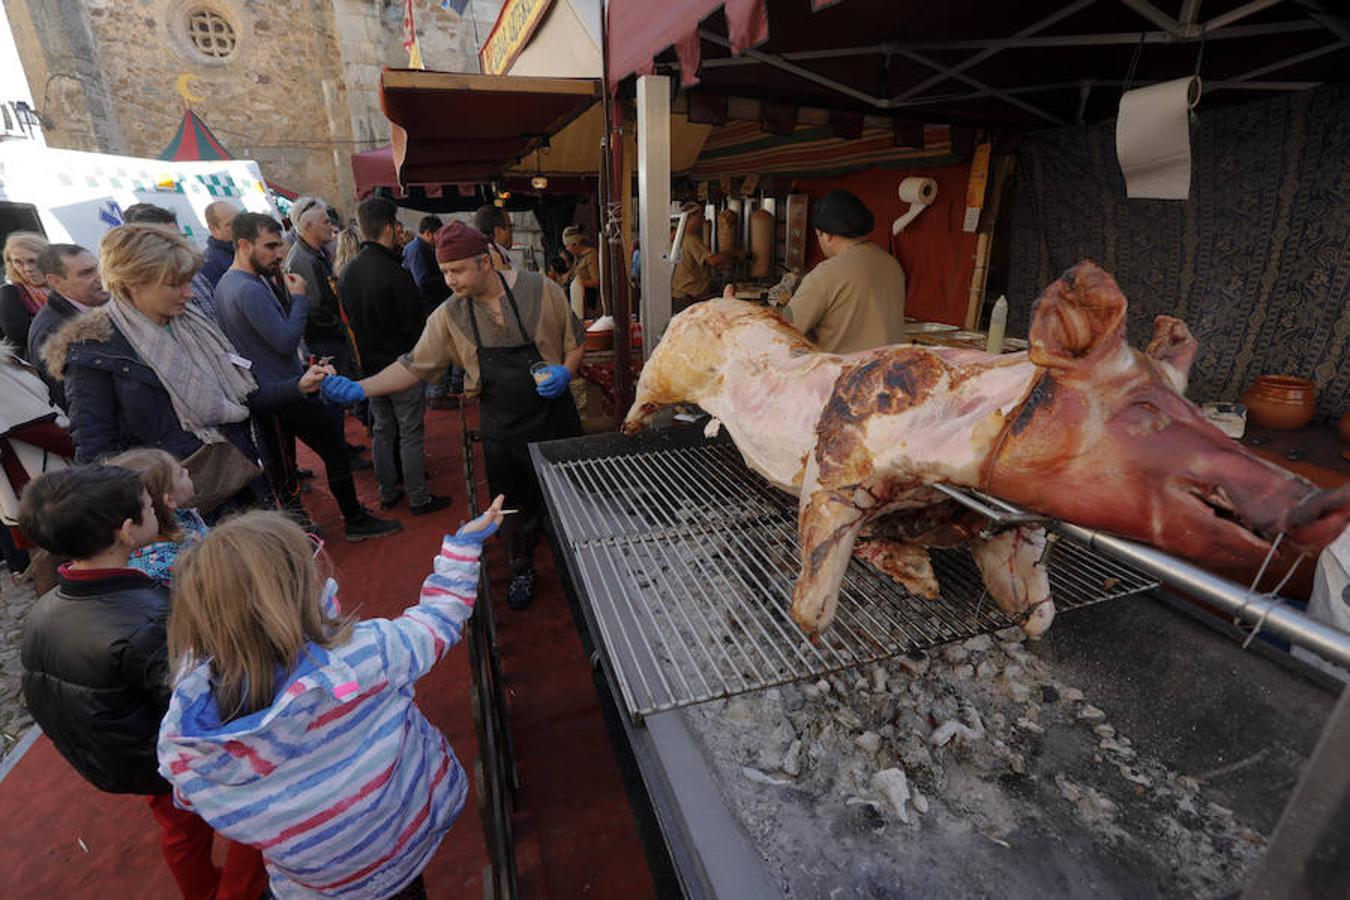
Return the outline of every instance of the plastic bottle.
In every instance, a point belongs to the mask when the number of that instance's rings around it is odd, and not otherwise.
[[[1007,316],[1007,303],[1006,296],[1001,295],[996,301],[992,309],[986,348],[986,352],[992,354],[998,354],[1002,352]]]

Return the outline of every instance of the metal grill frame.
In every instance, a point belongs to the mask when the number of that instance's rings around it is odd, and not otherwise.
[[[655,448],[638,440],[620,445],[596,440],[597,456],[552,460],[535,445],[535,465],[552,510],[559,543],[570,555],[630,716],[637,721],[650,714],[861,667],[903,654],[937,647],[1014,625],[987,597],[980,574],[966,550],[930,551],[944,598],[935,602],[913,596],[892,579],[855,558],[849,563],[834,624],[813,642],[790,619],[791,596],[798,572],[797,501],[747,469],[734,445],[724,440]],[[1159,583],[1070,541],[1060,540],[1048,563],[1058,612],[1155,589]]]

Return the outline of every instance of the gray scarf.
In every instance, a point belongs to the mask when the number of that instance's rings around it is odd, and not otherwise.
[[[115,327],[125,336],[141,359],[154,371],[170,398],[181,427],[205,443],[215,443],[226,440],[215,426],[245,421],[250,414],[245,400],[258,387],[250,372],[231,361],[236,350],[213,322],[191,304],[166,326],[157,325],[122,298],[114,297],[104,308]]]

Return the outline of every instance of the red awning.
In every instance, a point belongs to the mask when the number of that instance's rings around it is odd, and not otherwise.
[[[469,75],[419,70],[385,69],[380,85],[383,109],[392,126],[392,160],[400,184],[471,182],[494,179],[596,102],[600,96],[600,82],[584,79],[571,79]]]
[[[378,188],[384,187],[399,188],[397,170],[394,164],[392,146],[387,145],[372,150],[351,154],[351,161],[357,194],[358,198],[365,198]]]
[[[1248,99],[1345,79],[1350,53],[1338,21],[1282,3],[1147,4],[1142,14],[1137,4],[1052,0],[991,3],[986,0],[950,0],[925,4],[892,0],[667,0],[611,0],[607,4],[608,79],[612,85],[655,68],[677,69],[683,86],[709,96],[751,98],[776,107],[802,106],[848,113],[967,125],[1039,128],[1114,117],[1127,76],[1137,86],[1188,76],[1199,66],[1207,103]]]

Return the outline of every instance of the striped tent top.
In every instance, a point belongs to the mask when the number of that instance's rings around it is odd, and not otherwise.
[[[466,804],[467,777],[443,734],[428,722],[414,704],[414,685],[457,641],[474,605],[481,548],[477,543],[447,537],[421,590],[420,602],[396,619],[358,622],[349,641],[329,650],[311,644],[294,672],[282,679],[272,706],[223,724],[211,688],[209,664],[186,665],[175,686],[157,744],[161,772],[173,786],[176,804],[197,814],[227,838],[261,849],[277,900],[307,897],[384,898],[397,893],[422,871]]]
[[[173,161],[194,161],[231,160],[235,158],[219,141],[203,120],[191,108],[185,108],[183,118],[176,133],[168,145],[157,157],[162,160]]]

